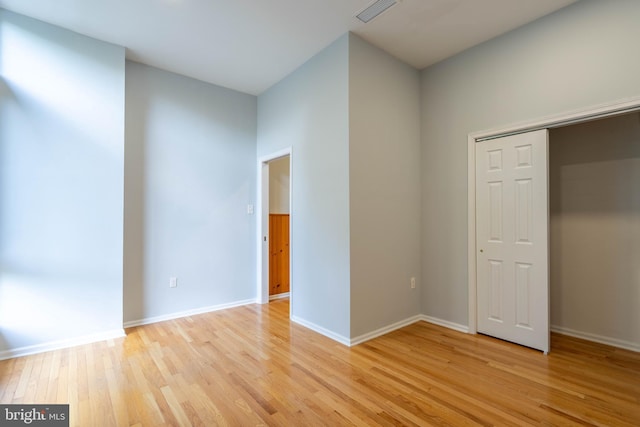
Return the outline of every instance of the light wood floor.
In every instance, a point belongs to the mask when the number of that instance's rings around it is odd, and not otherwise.
[[[557,335],[552,338],[552,352],[548,355],[487,337],[464,334],[420,322],[350,349],[288,321],[288,301],[282,300],[263,306],[251,305],[127,330],[125,338],[0,362],[0,403],[70,403],[71,425],[89,426],[290,425],[421,425],[481,426],[573,425],[640,426],[640,354]]]

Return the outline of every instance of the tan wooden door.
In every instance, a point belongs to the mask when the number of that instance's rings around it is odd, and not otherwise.
[[[289,268],[289,214],[269,214],[269,235],[270,239],[269,246],[270,261],[269,266],[269,295],[274,295],[289,292],[289,279],[290,275]]]

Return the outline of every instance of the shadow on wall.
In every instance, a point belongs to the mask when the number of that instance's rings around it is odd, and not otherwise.
[[[5,341],[4,336],[2,332],[2,328],[0,326],[0,348],[8,348],[8,344],[6,340]],[[5,366],[3,363],[1,366]],[[1,371],[0,374],[2,374]]]
[[[125,116],[124,201],[124,241],[123,264],[123,321],[142,319],[141,313],[145,312],[143,289],[146,281],[145,274],[145,243],[146,239],[145,220],[146,214],[145,191],[147,187],[146,176],[146,129],[144,125],[147,121],[145,112],[149,110],[149,103],[146,98],[137,100],[135,108],[131,107],[129,97],[125,95],[126,101]],[[131,123],[137,123],[136,127]]]
[[[640,178],[640,114],[634,113],[552,130],[550,136],[550,230],[551,320],[553,326],[640,344],[640,331],[637,327],[640,322],[640,268],[637,261],[640,256],[640,192],[636,189]]]
[[[574,212],[580,214],[608,212],[614,214],[633,213],[638,214],[640,205],[640,193],[631,188],[638,178],[638,169],[637,165],[640,160],[640,113],[628,114],[550,130],[550,180],[558,184],[553,186],[550,193],[550,214]],[[591,175],[584,175],[582,171],[589,171]]]

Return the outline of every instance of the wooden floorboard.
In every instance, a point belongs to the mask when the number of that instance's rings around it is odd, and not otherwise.
[[[0,403],[70,403],[71,426],[215,426],[281,425],[304,426],[322,425],[511,426],[538,425],[553,426],[640,426],[640,354],[553,333],[550,354],[546,356],[539,352],[485,336],[464,334],[421,321],[350,349],[290,321],[288,300],[278,300],[266,305],[251,305],[128,329],[126,337],[42,354],[0,361]]]

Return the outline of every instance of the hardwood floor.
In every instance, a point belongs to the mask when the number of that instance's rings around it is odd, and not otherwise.
[[[351,349],[288,321],[289,301],[281,300],[265,305],[252,305],[129,329],[125,338],[0,362],[0,403],[70,403],[71,426],[135,426],[361,425],[438,425],[467,426],[579,425],[640,426],[640,354],[553,334],[550,355],[487,337],[470,335],[419,322]]]

